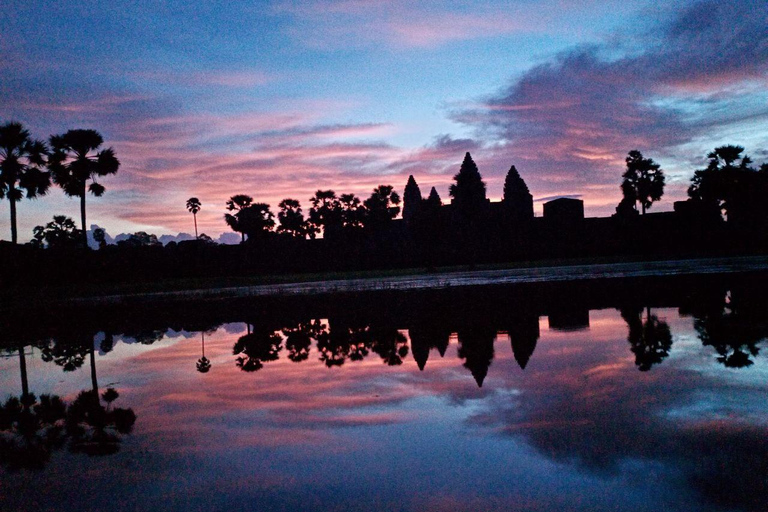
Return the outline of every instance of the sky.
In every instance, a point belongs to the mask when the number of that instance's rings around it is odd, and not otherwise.
[[[88,224],[97,224],[113,234],[143,230],[160,235],[194,231],[185,203],[191,195],[201,199],[200,230],[214,237],[229,230],[223,220],[226,198],[242,192],[277,209],[279,200],[295,197],[307,210],[310,196],[320,188],[367,197],[375,186],[389,183],[401,192],[412,173],[425,196],[434,185],[444,201],[466,151],[471,152],[487,184],[490,199],[500,200],[505,172],[514,164],[535,198],[537,215],[546,199],[563,195],[583,198],[587,216],[610,216],[621,197],[619,186],[627,152],[636,148],[660,163],[668,176],[665,196],[651,211],[671,210],[673,201],[683,199],[693,170],[704,167],[707,153],[720,144],[740,144],[757,163],[768,162],[768,9],[765,0],[652,2],[641,0],[393,1],[357,0],[289,2],[143,1],[134,2],[6,0],[0,23],[0,122],[21,121],[40,140],[76,127],[97,129],[122,162],[119,172],[100,181],[108,190],[102,198],[88,197]],[[33,228],[62,213],[79,220],[78,201],[54,188],[45,198],[18,203],[20,240],[29,239]],[[0,203],[0,239],[10,239],[8,201]]]

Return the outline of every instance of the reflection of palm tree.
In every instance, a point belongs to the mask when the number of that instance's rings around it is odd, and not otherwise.
[[[73,371],[79,368],[83,365],[86,354],[88,354],[93,345],[93,338],[83,334],[70,331],[59,334],[54,338],[42,341],[40,346],[42,360],[46,362],[53,362],[57,365],[62,367],[65,372]]]
[[[760,306],[760,301],[755,301],[754,305],[748,300],[739,300],[740,295],[734,294],[726,301],[719,299],[717,306],[712,307],[709,311],[695,315],[694,326],[704,346],[712,346],[718,354],[717,360],[725,366],[731,368],[742,368],[750,366],[754,363],[751,358],[759,354],[758,343],[765,339],[768,332],[768,323]]]
[[[111,403],[118,398],[120,394],[112,388],[108,388],[101,397],[108,404],[105,408],[101,403],[98,393],[92,390],[82,391],[67,409],[66,416],[66,427],[67,433],[70,437],[70,449],[75,452],[85,453],[92,456],[115,454],[119,449],[122,435],[131,433],[136,417],[132,409],[114,408]]]
[[[19,350],[19,355],[20,373],[22,388],[22,397],[25,397],[29,395],[29,390],[27,373],[26,360],[23,343],[19,343],[18,352]]]
[[[251,332],[250,324],[247,324],[248,328],[248,333],[238,339],[233,348],[233,354],[237,356],[236,364],[241,370],[251,372],[260,370],[263,366],[263,362],[272,361],[279,359],[279,353],[282,349],[282,338],[279,333],[267,331]]]
[[[320,353],[320,359],[327,367],[340,366],[348,359],[352,361],[361,361],[368,355],[371,344],[371,332],[367,326],[358,326],[352,327],[337,320],[329,320],[329,329],[321,331],[316,334],[317,348]]]
[[[211,362],[209,360],[205,355],[205,331],[201,331],[202,342],[202,355],[200,359],[198,359],[196,366],[198,372],[202,373],[206,373],[210,370],[211,366]]]
[[[286,348],[289,352],[288,358],[294,362],[300,362],[308,359],[311,345],[312,338],[317,339],[320,334],[325,330],[326,326],[318,320],[314,320],[307,323],[299,323],[297,327],[283,329],[283,334],[286,338]]]
[[[672,343],[672,338],[669,326],[666,322],[659,320],[657,316],[651,314],[651,309],[647,306],[645,320],[641,320],[642,310],[632,310],[625,308],[620,311],[629,328],[628,339],[631,346],[631,350],[635,356],[635,363],[640,371],[648,371],[655,365],[660,363],[668,356]]]
[[[9,398],[0,408],[0,462],[11,470],[28,469],[42,469],[48,460],[53,449],[60,447],[64,444],[64,433],[60,422],[65,416],[66,405],[58,396],[42,395],[38,401],[34,395],[27,392],[20,399],[15,397]]]
[[[370,329],[370,337],[372,341],[372,351],[378,354],[386,364],[390,366],[401,365],[409,350],[407,343],[407,338],[394,327],[383,327],[377,326]]]

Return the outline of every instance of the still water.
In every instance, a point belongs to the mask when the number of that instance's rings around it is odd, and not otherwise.
[[[189,306],[167,312],[122,310],[6,327],[0,361],[0,398],[21,397],[25,386],[37,401],[25,413],[40,416],[26,429],[3,414],[0,510],[228,510],[399,510],[438,511],[474,510],[702,510],[765,511],[768,507],[768,299],[763,276],[638,281],[607,286],[586,283],[535,288],[489,288],[388,296],[308,299],[302,304],[222,304]],[[66,405],[40,407],[42,394],[59,396]],[[87,391],[96,387],[103,397],[97,405]],[[94,410],[79,413],[86,401]]]

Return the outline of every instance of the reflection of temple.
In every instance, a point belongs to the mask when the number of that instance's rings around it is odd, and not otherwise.
[[[480,388],[482,386],[494,356],[494,343],[496,335],[496,329],[490,326],[481,324],[479,325],[469,325],[458,329],[457,335],[459,343],[458,356],[465,360],[464,366],[469,369]]]
[[[437,349],[441,357],[443,357],[448,346],[451,332],[444,324],[438,322],[432,323],[424,322],[414,326],[409,329],[409,334],[411,345],[412,354],[420,370],[424,370],[430,352],[433,348]]]
[[[514,319],[510,322],[510,326],[507,331],[515,359],[521,369],[525,369],[536,347],[537,342],[540,335],[539,320],[537,315],[529,315]]]
[[[557,331],[577,331],[589,329],[590,324],[588,307],[584,304],[580,305],[574,303],[573,307],[566,307],[558,306],[550,311],[548,317],[548,324],[550,329]]]

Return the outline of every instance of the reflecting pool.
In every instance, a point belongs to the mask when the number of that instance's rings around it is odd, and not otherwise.
[[[768,292],[766,275],[672,279],[644,279],[349,296],[331,296],[201,304],[125,306],[112,309],[29,314],[4,323],[0,341],[0,399],[6,401],[0,419],[0,510],[288,510],[412,510],[416,511],[497,510],[702,510],[765,511],[768,507]]]

